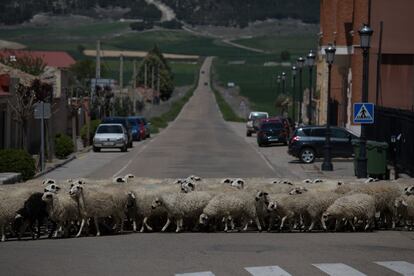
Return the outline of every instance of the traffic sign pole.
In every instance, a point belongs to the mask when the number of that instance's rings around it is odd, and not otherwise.
[[[41,116],[41,150],[40,148],[41,154],[41,171],[44,171],[44,155],[45,157],[44,150],[44,114],[44,102],[42,101],[40,102]]]

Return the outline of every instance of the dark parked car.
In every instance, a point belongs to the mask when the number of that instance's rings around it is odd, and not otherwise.
[[[126,130],[128,134],[128,147],[130,148],[134,147],[133,146],[132,129],[127,117],[107,117],[103,119],[101,123],[104,124],[122,124]]]
[[[276,143],[282,143],[286,145],[288,141],[288,136],[285,127],[281,121],[277,120],[268,120],[270,121],[266,121],[262,122],[257,132],[257,142],[260,147],[263,146]]]
[[[145,117],[141,116],[132,116],[128,117],[129,124],[131,124],[133,140],[139,141],[150,137],[150,124],[146,119]]]
[[[307,126],[303,127],[300,127],[295,130],[289,142],[288,154],[298,158],[305,163],[312,163],[315,159],[323,156],[324,151],[326,127],[320,126]],[[347,130],[339,127],[331,127],[331,151],[332,157],[352,157],[353,152],[352,139],[358,139],[358,137]]]

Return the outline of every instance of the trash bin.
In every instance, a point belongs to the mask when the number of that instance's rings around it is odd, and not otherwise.
[[[368,140],[366,145],[367,161],[367,172],[369,176],[380,176],[385,177],[387,170],[387,151],[389,146],[386,142],[382,142],[372,141]],[[357,176],[357,160],[359,156],[360,146],[359,141],[356,141],[353,143],[355,156],[354,163],[354,172]]]

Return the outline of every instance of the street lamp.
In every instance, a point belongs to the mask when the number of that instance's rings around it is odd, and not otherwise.
[[[316,56],[312,49],[310,51],[307,56],[307,64],[309,68],[309,95],[308,114],[308,124],[311,125],[312,123],[312,81],[313,71],[313,67],[315,63]]]
[[[279,94],[280,93],[280,89],[281,77],[279,74],[277,77],[277,81],[276,79],[277,83],[277,94]]]
[[[297,60],[297,66],[299,70],[299,114],[298,123],[301,124],[302,122],[302,110],[303,96],[302,77],[302,70],[304,66],[305,62],[305,58],[301,57],[300,56]]]
[[[286,73],[284,72],[282,72],[282,78],[281,76],[282,80],[282,94],[285,94],[285,90],[286,86],[285,85],[286,77]]]
[[[367,24],[364,24],[362,28],[359,30],[360,40],[360,46],[363,51],[363,77],[362,102],[364,103],[368,102],[368,86],[369,64],[369,58],[368,60],[369,55],[370,41],[373,31]],[[360,146],[359,158],[357,160],[357,178],[367,178],[367,169],[366,146],[366,127],[362,123],[361,127]]]
[[[296,121],[296,80],[297,68],[296,66],[292,66],[291,71],[292,69],[292,92],[293,110],[293,122],[295,125]]]
[[[326,130],[325,135],[324,156],[324,160],[322,164],[322,171],[333,171],[333,165],[331,161],[331,146],[330,142],[331,138],[330,119],[330,110],[331,88],[331,73],[332,65],[334,61],[336,50],[336,48],[331,44],[325,49],[326,57],[326,61],[328,65],[328,84],[327,99]]]

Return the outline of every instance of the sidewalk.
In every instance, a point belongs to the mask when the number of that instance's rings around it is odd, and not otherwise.
[[[83,148],[83,149],[68,156],[68,158],[64,159],[60,159],[54,158],[51,162],[47,162],[45,165],[45,170],[42,172],[38,172],[33,178],[33,179],[38,178],[53,171],[54,170],[62,166],[63,166],[79,157],[81,155],[87,153],[91,150],[91,146]]]

